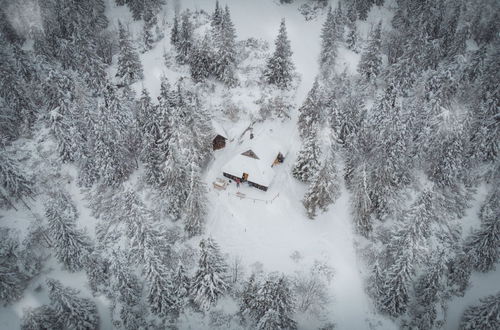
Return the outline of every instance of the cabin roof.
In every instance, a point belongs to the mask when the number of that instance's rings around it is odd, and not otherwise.
[[[279,153],[285,154],[285,149],[266,135],[260,137],[245,141],[238,150],[240,151],[222,168],[223,172],[239,177],[241,177],[244,172],[249,174],[248,180],[257,184],[268,187],[271,183],[275,174],[274,168],[272,166],[274,161]]]

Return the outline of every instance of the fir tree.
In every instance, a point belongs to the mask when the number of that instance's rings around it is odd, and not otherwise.
[[[278,36],[275,42],[275,46],[276,46],[274,54],[268,59],[266,68],[264,72],[264,76],[267,82],[277,86],[281,89],[285,89],[290,86],[293,76],[294,66],[291,60],[292,50],[287,35],[284,18],[281,22]]]
[[[366,171],[366,164],[361,164],[356,170],[352,184],[353,196],[351,201],[351,205],[353,214],[353,219],[357,232],[366,237],[367,238],[373,227],[371,214],[373,209],[372,202],[370,196],[369,181],[369,177]]]
[[[221,27],[220,26],[222,23],[224,13],[222,9],[220,8],[218,0],[216,0],[215,9],[213,15],[212,13],[211,22],[211,27],[215,30],[217,30]]]
[[[382,61],[381,56],[381,22],[379,22],[376,28],[370,33],[369,42],[361,55],[361,59],[358,66],[358,71],[361,75],[366,81],[372,81],[380,74]]]
[[[195,82],[199,82],[203,81],[209,77],[213,71],[213,62],[215,58],[215,54],[213,53],[211,43],[210,34],[206,33],[201,43],[195,46],[193,50],[190,62],[190,69],[192,78]]]
[[[296,322],[291,318],[294,312],[294,298],[287,278],[283,275],[278,277],[271,275],[265,282],[259,290],[255,301],[254,316],[258,329],[296,329],[297,327]]]
[[[312,87],[302,105],[299,109],[299,115],[297,123],[301,138],[304,139],[308,137],[311,133],[313,131],[313,127],[317,127],[320,123],[321,115],[321,110],[323,105],[322,98],[322,90],[319,84],[318,79],[316,79]]]
[[[464,313],[460,325],[460,330],[485,329],[498,329],[500,326],[500,293],[481,298],[480,301],[480,305],[474,306],[469,307]]]
[[[13,206],[12,202],[33,195],[34,193],[32,184],[15,161],[9,157],[5,149],[0,148],[0,201],[1,201]]]
[[[193,28],[192,23],[190,17],[190,12],[186,11],[182,16],[182,20],[179,35],[179,40],[176,47],[177,51],[176,59],[178,63],[183,64],[188,64],[190,59],[191,54],[193,45]]]
[[[349,30],[348,31],[346,38],[346,42],[347,48],[351,50],[356,53],[359,53],[358,44],[359,37],[356,24],[354,23],[353,23],[348,25]]]
[[[478,271],[485,272],[493,270],[499,259],[500,229],[500,222],[498,216],[500,213],[500,190],[497,185],[491,193],[481,211],[480,217],[482,221],[480,228],[472,233],[468,238],[465,243],[464,249],[469,258],[469,261],[474,269]]]
[[[110,276],[109,272],[110,266],[110,261],[106,258],[102,256],[102,251],[95,250],[84,258],[83,266],[86,272],[88,279],[88,283],[93,293],[109,293],[109,288]]]
[[[50,306],[42,305],[42,306],[32,309],[31,308],[24,311],[22,319],[21,328],[23,330],[36,330],[55,329],[62,328],[61,324],[54,309]]]
[[[45,205],[45,212],[49,226],[49,233],[54,239],[53,246],[57,258],[69,271],[79,271],[83,266],[84,259],[88,254],[90,247],[89,239],[81,231],[76,228],[76,220],[78,216],[76,208],[68,195],[62,191],[56,191],[51,194],[51,197]]]
[[[333,14],[334,15],[334,19],[336,31],[336,40],[341,41],[345,40],[344,39],[345,25],[345,18],[341,7],[341,3],[339,0],[338,5]]]
[[[320,152],[317,140],[316,134],[311,134],[304,142],[304,146],[300,151],[293,169],[292,168],[292,173],[295,178],[303,182],[310,182],[318,171],[320,166],[319,161],[319,154]],[[316,128],[311,131],[315,132]]]
[[[188,196],[184,205],[183,220],[184,224],[184,228],[189,237],[190,237],[202,234],[207,211],[206,210],[207,205],[206,196],[206,189],[204,183],[200,181],[202,180],[198,173],[200,168],[192,163],[190,167],[190,175]]]
[[[334,158],[330,151],[329,156],[325,159],[323,164],[319,170],[315,175],[309,188],[306,193],[302,202],[306,210],[308,217],[312,220],[316,215],[316,209],[326,212],[330,204],[334,203],[340,194],[339,180]]]
[[[221,10],[222,18],[221,16],[221,21],[214,29],[216,30],[215,37],[215,44],[216,48],[215,53],[215,61],[213,70],[217,78],[228,86],[232,86],[236,83],[235,72],[236,57],[235,40],[236,38],[235,29],[230,16],[229,8],[227,5],[224,11]]]
[[[179,25],[177,13],[174,17],[173,25],[171,30],[170,39],[171,44],[177,49],[180,38]]]
[[[352,2],[356,3],[355,4],[355,7],[357,11],[359,19],[363,21],[367,19],[368,14],[373,4],[373,0],[356,0]]]
[[[116,76],[121,78],[122,82],[126,84],[130,84],[135,82],[143,78],[143,71],[141,62],[137,53],[130,40],[130,36],[119,20],[119,41],[120,51],[118,59],[118,67]]]
[[[338,41],[339,43],[338,37],[339,29],[336,25],[336,19],[330,7],[327,16],[325,23],[323,25],[321,33],[321,45],[320,60],[319,60],[322,73],[328,77],[333,69],[337,55]]]
[[[258,280],[257,282],[255,273],[252,273],[249,279],[244,284],[240,299],[238,315],[243,322],[248,318],[253,317],[256,313],[256,300],[258,295],[259,285]]]
[[[218,299],[228,291],[229,287],[228,283],[226,282],[227,272],[227,266],[221,254],[218,246],[212,238],[202,240],[200,243],[201,253],[198,264],[198,268],[192,281],[190,292],[191,300],[202,310],[207,310],[216,303]]]
[[[89,330],[98,328],[99,318],[95,303],[88,299],[78,297],[79,291],[76,290],[69,287],[65,287],[57,280],[50,279],[46,281],[49,289],[49,297],[58,319],[63,324],[64,328],[83,330],[87,329]]]

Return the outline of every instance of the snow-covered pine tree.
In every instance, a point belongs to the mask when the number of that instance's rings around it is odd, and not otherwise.
[[[186,299],[187,299],[189,295],[190,285],[190,280],[186,273],[184,266],[180,262],[177,268],[172,277],[173,295],[172,295],[174,303],[171,308],[171,315],[175,320],[182,312],[186,303]]]
[[[347,48],[351,50],[356,53],[360,52],[359,51],[358,44],[359,36],[356,23],[352,23],[348,20],[348,30],[345,42],[346,42]]]
[[[489,329],[498,329],[500,326],[500,292],[480,299],[480,304],[475,306],[471,306],[463,313],[460,325],[460,330]]]
[[[213,28],[218,30],[215,33],[215,47],[216,45],[214,61],[215,60],[213,69],[216,77],[227,85],[230,86],[234,86],[236,82],[235,71],[236,54],[235,43],[236,35],[234,25],[232,22],[230,15],[229,7],[226,5],[225,9],[222,13],[222,19],[218,27]]]
[[[173,317],[172,312],[177,312],[177,302],[174,293],[174,289],[172,281],[172,274],[163,262],[162,257],[156,249],[152,248],[147,248],[144,257],[144,267],[143,272],[145,276],[147,284],[147,300],[152,312],[164,318]]]
[[[177,49],[180,38],[179,23],[179,21],[177,13],[176,13],[174,17],[173,24],[170,35],[170,41],[173,46]]]
[[[336,24],[336,19],[330,6],[327,16],[326,20],[322,27],[321,36],[321,50],[319,59],[321,72],[323,76],[327,79],[330,77],[334,67],[337,55],[338,43],[342,40],[338,40],[338,36],[339,30]]]
[[[6,204],[10,207],[13,207],[13,202],[34,195],[33,185],[20,168],[16,161],[9,156],[6,150],[2,147],[0,147],[0,201],[2,204]]]
[[[128,330],[139,329],[146,326],[145,316],[147,311],[142,301],[142,285],[138,278],[132,271],[124,253],[113,253],[113,256],[110,271],[111,275],[110,286],[115,300],[112,305],[112,317],[117,319],[113,322],[115,326],[119,325]]]
[[[143,15],[144,22],[142,34],[143,48],[143,52],[146,52],[152,49],[154,41],[152,29],[157,23],[157,18],[155,14],[152,10],[151,8],[146,8]]]
[[[96,304],[92,300],[79,297],[79,291],[69,287],[64,287],[59,281],[52,279],[48,279],[47,283],[51,305],[54,309],[58,320],[66,329],[90,330],[97,329],[99,324],[99,317]]]
[[[242,322],[246,323],[247,319],[253,317],[258,314],[256,307],[256,300],[258,295],[259,287],[259,283],[254,272],[252,274],[249,278],[244,284],[240,299],[238,315]]]
[[[481,220],[481,227],[470,235],[467,239],[465,243],[464,249],[469,258],[469,261],[474,269],[478,271],[485,272],[493,270],[499,259],[500,231],[500,223],[499,219],[500,211],[500,189],[497,184],[491,192],[481,210],[480,216]]]
[[[210,237],[206,239],[203,239],[200,243],[201,252],[197,270],[192,280],[190,291],[190,296],[195,305],[202,310],[207,310],[218,301],[218,299],[228,291],[229,287],[226,279],[227,277],[227,266],[225,261],[222,256],[217,243]]]
[[[143,78],[143,68],[136,50],[132,43],[129,32],[125,28],[120,21],[118,21],[119,31],[119,44],[120,50],[118,58],[118,64],[116,76],[120,78],[121,82],[125,84],[130,84],[135,82]]]
[[[59,329],[63,327],[62,326],[59,320],[55,311],[52,307],[45,305],[35,308],[30,308],[24,311],[23,316],[21,322],[21,330]]]
[[[351,2],[355,2],[355,7],[357,11],[357,16],[358,16],[360,20],[364,21],[368,18],[368,14],[373,4],[373,0],[355,0]]]
[[[370,196],[369,176],[366,170],[366,165],[362,162],[356,169],[354,173],[351,185],[353,194],[351,201],[351,206],[353,215],[353,219],[357,232],[366,237],[368,237],[372,230],[373,224],[372,216],[371,216],[373,209],[372,202]]]
[[[341,5],[341,1],[339,1],[337,7],[333,13],[336,31],[336,39],[340,42],[344,40],[345,25],[345,21],[346,19],[343,13]]]
[[[284,275],[278,276],[271,274],[259,290],[256,298],[254,319],[258,329],[266,330],[277,329],[297,329],[297,324],[292,318],[294,311],[294,300],[293,293],[291,289],[289,281]]]
[[[317,78],[316,78],[312,87],[302,105],[299,109],[299,115],[297,124],[301,138],[305,139],[312,133],[313,127],[317,127],[320,123],[321,119],[321,113],[323,105],[322,98],[322,88],[321,88]]]
[[[179,35],[179,40],[176,47],[177,53],[176,59],[178,63],[183,64],[188,64],[191,56],[193,44],[193,28],[190,16],[191,15],[188,9],[182,16],[181,25]]]
[[[409,300],[410,290],[414,273],[413,260],[414,258],[412,250],[402,250],[398,257],[395,259],[393,264],[388,268],[384,278],[384,282],[382,288],[383,295],[378,298],[378,306],[379,310],[393,317],[397,317],[406,312]]]
[[[212,14],[211,21],[211,26],[214,30],[218,30],[219,29],[222,22],[224,13],[219,4],[219,2],[220,1],[216,0],[214,13]]]
[[[381,72],[382,59],[381,56],[381,22],[379,22],[375,28],[370,33],[368,44],[363,51],[361,57],[360,61],[358,65],[358,71],[365,81],[369,82],[373,82]]]
[[[49,227],[49,233],[53,240],[53,247],[55,251],[56,258],[70,271],[78,271],[83,267],[84,259],[88,255],[90,248],[90,239],[80,230],[76,226],[76,222],[78,215],[76,208],[70,197],[65,191],[58,190],[50,193],[50,198],[45,205],[45,214],[47,218]]]
[[[210,77],[213,71],[214,61],[216,57],[212,50],[212,41],[210,35],[210,33],[206,33],[201,43],[197,43],[193,48],[192,55],[190,59],[190,66],[191,78],[196,82],[201,82]]]
[[[191,237],[202,234],[203,232],[207,211],[206,189],[205,185],[201,180],[199,168],[192,159],[189,171],[189,186],[188,195],[183,208],[182,217],[184,224],[184,229],[188,236]]]
[[[414,301],[411,307],[410,313],[411,317],[411,324],[417,329],[431,329],[435,326],[437,319],[440,314],[440,304],[442,304],[445,297],[445,286],[446,264],[443,259],[441,253],[438,257],[433,259],[430,265],[416,283],[414,295]]]
[[[125,0],[125,1],[131,12],[134,20],[140,20],[142,16],[144,9],[145,1],[143,0]]]
[[[113,186],[122,182],[131,173],[135,166],[135,159],[132,152],[130,133],[133,121],[130,109],[123,106],[124,104],[117,94],[115,89],[112,85],[108,84],[104,92],[104,100],[99,103],[97,113],[97,117],[95,123],[92,150],[94,154],[95,166],[98,176],[102,183],[108,186]]]
[[[326,212],[329,205],[335,202],[340,195],[340,184],[334,157],[333,155],[333,151],[330,151],[324,161],[319,171],[315,174],[302,202],[310,219],[314,219],[317,213],[317,209]]]
[[[109,294],[109,288],[110,276],[109,272],[110,266],[110,262],[107,258],[103,256],[102,250],[96,249],[93,251],[84,258],[83,267],[84,268],[88,278],[88,283],[90,288],[94,294],[101,293],[105,294]]]
[[[302,148],[297,157],[292,173],[295,178],[303,182],[310,182],[315,175],[318,171],[320,167],[319,159],[320,155],[320,149],[318,145],[317,136],[315,132],[317,132],[317,126],[313,126],[310,136],[305,139],[304,144]]]
[[[264,75],[265,80],[269,83],[277,86],[281,89],[285,89],[289,87],[292,81],[293,77],[294,65],[291,59],[292,52],[290,42],[287,36],[286,28],[284,19],[282,19],[278,35],[275,44],[275,51],[272,56],[268,59]]]

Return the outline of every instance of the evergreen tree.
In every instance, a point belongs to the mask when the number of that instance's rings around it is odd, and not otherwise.
[[[143,43],[143,52],[146,52],[152,49],[153,47],[154,40],[152,31],[153,27],[157,24],[157,18],[150,8],[149,8],[147,9],[146,9],[143,16],[144,16],[144,22],[142,35]]]
[[[196,45],[193,50],[191,58],[190,65],[191,77],[195,82],[199,82],[203,81],[209,77],[213,71],[213,62],[216,57],[212,50],[210,34],[206,33],[201,43]]]
[[[303,182],[310,182],[318,171],[320,166],[319,161],[319,155],[320,151],[317,140],[316,134],[311,134],[304,142],[304,146],[300,151],[293,169],[292,168],[292,173],[295,178]],[[316,128],[315,126],[311,132],[316,132]]]
[[[244,284],[240,299],[238,315],[243,322],[247,319],[255,315],[257,311],[255,310],[256,306],[256,302],[258,294],[259,286],[255,273],[252,273],[249,279]]]
[[[140,61],[139,57],[133,45],[128,33],[119,20],[119,41],[120,51],[118,59],[118,67],[116,76],[120,78],[124,84],[130,84],[135,82],[143,78],[143,72],[142,65]]]
[[[57,258],[69,271],[79,271],[83,266],[84,259],[89,252],[90,246],[89,240],[84,233],[76,228],[76,222],[78,215],[76,208],[68,195],[63,191],[58,190],[52,193],[49,200],[45,205],[45,214],[47,218],[49,227],[49,235],[54,238],[53,246]]]
[[[185,305],[185,301],[188,297],[190,288],[190,280],[186,273],[183,265],[180,262],[172,278],[173,292],[173,299],[174,303],[171,308],[171,316],[175,319],[181,314],[183,310]]]
[[[474,306],[469,307],[464,313],[460,325],[460,330],[485,329],[498,329],[500,326],[500,293],[481,298],[480,301],[480,305]]]
[[[145,308],[142,302],[142,286],[140,281],[132,272],[123,253],[114,254],[110,269],[111,275],[111,287],[113,295],[116,300],[113,304],[113,308],[112,315],[116,314],[117,321],[125,329],[129,330],[141,328],[146,326],[145,318],[146,314]],[[116,322],[113,323],[116,327]]]
[[[201,182],[201,178],[198,173],[200,170],[193,162],[190,167],[190,175],[188,196],[185,202],[183,216],[184,228],[189,237],[190,237],[202,234],[207,211],[206,190],[204,183]]]
[[[42,306],[32,309],[31,308],[24,311],[22,319],[21,328],[23,330],[41,330],[55,329],[62,328],[61,324],[54,309],[50,306],[42,305]]]
[[[132,14],[133,19],[135,20],[139,20],[141,19],[145,4],[146,1],[142,0],[125,0]]]
[[[170,39],[172,45],[177,49],[180,38],[179,25],[177,13],[174,17],[173,25],[171,30]]]
[[[227,274],[227,266],[221,254],[217,243],[211,238],[201,240],[200,244],[201,252],[198,264],[198,268],[192,281],[190,293],[191,298],[196,305],[202,310],[208,310],[210,306],[216,303],[218,299],[228,291],[229,286],[226,280]]]
[[[337,27],[336,18],[330,6],[325,23],[323,25],[321,33],[321,42],[320,63],[320,67],[323,74],[327,77],[329,77],[334,67],[337,55],[338,43],[342,40],[339,40],[339,27]]]
[[[34,193],[32,184],[20,168],[13,158],[12,160],[8,155],[6,150],[0,147],[0,201],[13,206],[12,202],[33,195]]]
[[[318,79],[316,79],[312,87],[302,105],[299,109],[299,115],[297,124],[301,138],[305,139],[312,133],[313,127],[317,127],[320,123],[321,115],[321,111],[323,106],[322,97],[322,90],[319,84]]]
[[[189,63],[193,45],[193,28],[192,23],[190,17],[190,12],[186,11],[182,16],[182,20],[181,25],[179,36],[179,40],[176,47],[177,51],[176,59],[178,63],[183,64],[187,64]]]
[[[464,249],[469,258],[469,261],[474,269],[478,271],[485,272],[493,270],[499,259],[500,231],[500,222],[498,216],[500,213],[500,190],[497,185],[491,193],[481,211],[480,217],[482,221],[479,230],[474,231],[466,240]]]
[[[102,251],[95,250],[84,258],[83,266],[86,272],[88,279],[88,283],[91,289],[94,294],[99,293],[109,294],[109,288],[110,276],[109,272],[110,268],[110,261],[102,255]]]
[[[78,297],[79,291],[76,290],[69,287],[65,287],[57,280],[50,279],[46,281],[49,289],[49,298],[57,316],[58,321],[63,324],[63,328],[83,330],[87,329],[89,330],[98,328],[99,318],[95,303],[88,299]]]
[[[336,40],[341,41],[345,40],[344,39],[345,25],[345,18],[341,7],[341,3],[339,0],[338,5],[333,14],[334,16],[334,23],[336,30]]]
[[[373,227],[371,214],[373,209],[372,202],[370,196],[369,176],[366,171],[366,164],[362,164],[356,169],[352,183],[353,197],[352,195],[351,206],[353,215],[353,219],[357,232],[366,237],[369,235]]]
[[[361,56],[361,59],[358,65],[358,71],[361,75],[366,81],[372,81],[380,74],[382,62],[381,55],[381,22],[379,22],[377,26],[370,34],[369,41]]]
[[[278,36],[275,42],[275,46],[276,46],[274,54],[268,59],[266,68],[264,72],[264,76],[267,82],[277,86],[281,89],[285,89],[290,86],[293,76],[294,66],[291,60],[292,50],[287,35],[284,18],[281,22]]]
[[[218,30],[219,29],[221,24],[222,24],[224,12],[223,11],[220,7],[219,5],[219,1],[217,0],[216,0],[215,9],[213,15],[212,13],[211,22],[211,26],[214,30]]]
[[[368,14],[373,4],[373,0],[356,0],[352,2],[356,3],[355,4],[355,7],[357,11],[359,19],[363,21],[367,19]]]
[[[277,277],[271,274],[259,290],[255,301],[254,316],[258,329],[264,329],[268,330],[273,329],[297,329],[296,322],[291,318],[294,312],[294,298],[287,278],[283,275]]]
[[[216,29],[215,36],[215,44],[216,48],[215,53],[215,61],[213,70],[217,78],[228,86],[232,86],[236,83],[235,72],[236,57],[235,40],[236,38],[235,29],[230,17],[229,7],[227,5],[223,13],[221,9],[222,18],[220,23],[213,29]]]
[[[309,188],[306,193],[302,202],[310,219],[313,219],[316,215],[316,209],[318,208],[325,213],[330,204],[334,203],[340,194],[339,180],[332,151],[330,153],[319,170],[315,175]]]
[[[359,37],[356,24],[352,23],[354,24],[349,24],[349,29],[346,38],[346,42],[347,48],[351,50],[356,53],[359,53],[358,44]]]
[[[104,92],[104,102],[100,102],[95,123],[92,150],[95,156],[95,166],[99,178],[105,185],[110,186],[116,185],[126,179],[133,169],[135,165],[131,144],[132,138],[129,134],[132,123],[132,117],[129,109],[123,106],[124,104],[123,100],[119,98],[113,86],[108,85]]]

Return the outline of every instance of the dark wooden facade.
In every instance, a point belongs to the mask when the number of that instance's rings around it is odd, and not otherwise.
[[[223,172],[223,176],[224,176],[232,180],[236,181],[237,179],[241,181],[239,182],[247,182],[249,186],[252,186],[264,191],[267,191],[268,187],[261,185],[255,183],[247,180],[243,180],[243,177],[237,177],[233,175]]]
[[[221,135],[217,135],[213,140],[213,150],[217,150],[221,149],[225,147],[227,138]]]

